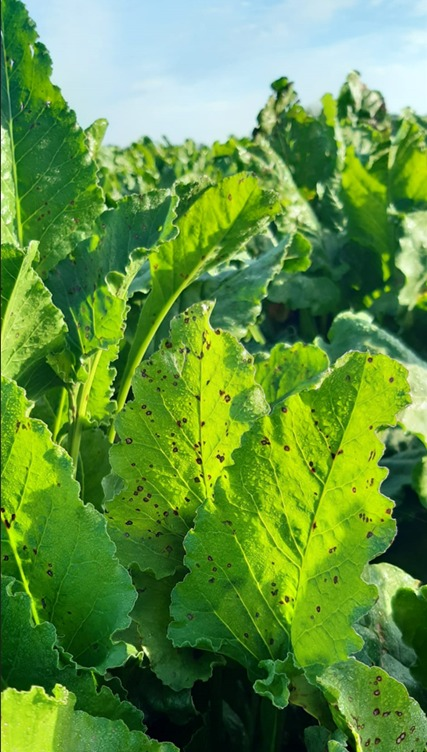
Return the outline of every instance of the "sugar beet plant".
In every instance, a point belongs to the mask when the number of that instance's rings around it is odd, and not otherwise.
[[[408,110],[399,118],[389,117],[380,94],[369,90],[351,73],[336,101],[328,94],[317,117],[302,110],[290,81],[279,79],[251,137],[200,148],[190,141],[178,147],[144,139],[125,150],[102,146],[105,120],[82,132],[51,76],[50,58],[20,0],[2,0],[2,449],[3,741],[6,752],[113,752],[228,750],[232,752],[331,752],[364,750],[422,752],[426,749],[427,591],[419,582],[425,574],[426,495],[425,290],[427,246],[427,177],[424,121]]]

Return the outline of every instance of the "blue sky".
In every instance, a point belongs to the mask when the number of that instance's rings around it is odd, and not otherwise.
[[[389,111],[397,112],[409,105],[421,114],[427,114],[427,0],[27,0],[26,5],[53,60],[53,81],[59,85],[83,128],[100,116],[109,120],[106,142],[125,146],[145,134],[158,141],[164,134],[176,144],[187,137],[206,143],[225,139],[232,133],[238,136],[249,135],[256,122],[256,116],[270,94],[270,82],[284,75],[293,80],[303,105],[314,106],[327,90],[336,95],[348,72],[356,68],[370,87],[380,89],[385,96]]]

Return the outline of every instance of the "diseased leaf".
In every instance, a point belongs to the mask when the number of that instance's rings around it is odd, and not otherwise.
[[[16,578],[30,597],[32,614],[36,624],[46,620],[53,623],[60,638],[60,644],[81,665],[101,668],[110,665],[119,665],[124,661],[123,646],[112,643],[111,634],[129,624],[128,615],[136,597],[129,576],[116,559],[114,546],[106,533],[105,520],[91,505],[85,507],[78,497],[78,484],[73,480],[71,460],[64,450],[53,443],[44,424],[28,417],[29,404],[22,390],[13,383],[2,379],[2,461],[3,529],[4,573]]]
[[[151,340],[167,313],[183,291],[204,272],[236,255],[241,248],[256,234],[264,232],[272,218],[281,210],[272,191],[262,190],[258,180],[252,174],[242,173],[222,180],[218,185],[209,187],[196,197],[184,215],[180,216],[177,222],[179,233],[175,239],[162,244],[157,254],[149,256],[152,282],[152,289],[145,303],[128,359],[124,377],[125,392],[119,400],[119,408],[123,406],[127,390],[127,384],[144,355]]]
[[[417,659],[411,669],[413,676],[427,689],[427,584],[417,589],[403,588],[397,591],[392,602],[394,620],[401,631],[404,642],[414,649]]]
[[[2,693],[2,736],[5,752],[77,752],[92,752],[96,749],[101,749],[105,752],[177,752],[177,748],[172,744],[165,742],[161,743],[150,739],[141,731],[130,731],[122,720],[112,720],[100,717],[93,717],[83,711],[74,709],[75,696],[65,688],[58,684],[54,689],[52,698],[40,687],[34,687],[28,692],[22,692],[9,688]]]
[[[241,448],[233,453],[234,464],[225,470],[215,489],[214,498],[199,509],[194,528],[187,533],[185,563],[191,572],[173,591],[171,612],[174,619],[168,633],[177,647],[191,646],[220,652],[235,659],[257,677],[261,661],[278,659],[292,650],[298,665],[311,673],[360,649],[361,641],[350,625],[373,605],[374,589],[360,579],[365,564],[389,546],[396,527],[391,517],[393,503],[378,492],[386,472],[376,464],[384,449],[374,430],[395,422],[395,415],[408,401],[404,367],[385,357],[353,353],[343,357],[319,388],[293,395],[282,405],[275,408],[270,416],[258,420],[243,439]]]
[[[144,730],[142,713],[128,702],[122,701],[105,685],[99,688],[92,672],[76,670],[75,664],[61,665],[61,654],[55,647],[57,637],[55,627],[47,621],[37,625],[32,623],[30,597],[25,593],[17,590],[18,583],[10,577],[2,576],[2,685],[3,689],[9,686],[19,690],[30,690],[32,685],[42,686],[47,692],[51,692],[55,684],[59,683],[65,686],[76,695],[76,710],[84,710],[94,716],[100,716],[114,720],[121,718],[131,730]]]
[[[2,0],[2,59],[6,62],[2,69],[2,134],[6,131],[6,152],[4,181],[7,186],[6,211],[4,222],[7,228],[5,239],[25,247],[32,239],[40,242],[40,262],[37,270],[45,272],[70,253],[77,239],[88,235],[93,221],[103,208],[102,194],[96,182],[96,165],[90,161],[83,131],[77,126],[75,115],[68,107],[59,89],[50,82],[52,64],[46,48],[38,40],[38,35],[23,3],[18,0]]]
[[[262,387],[269,403],[273,404],[286,398],[295,392],[304,390],[310,384],[314,385],[328,367],[329,361],[324,351],[314,345],[307,345],[303,343],[298,343],[290,347],[282,343],[279,343],[272,348],[269,358],[256,362],[256,377],[258,382]]]
[[[262,391],[255,383],[253,359],[230,334],[210,328],[209,319],[213,304],[203,303],[194,306],[172,321],[170,337],[136,374],[132,384],[134,401],[128,402],[116,421],[116,427],[122,442],[111,448],[110,459],[113,472],[125,481],[125,486],[114,501],[107,503],[108,530],[117,545],[121,562],[126,566],[134,562],[144,571],[151,571],[158,578],[172,575],[183,562],[182,539],[192,524],[196,509],[210,497],[217,478],[231,460],[231,453],[240,443],[241,437],[257,417],[269,410]]]
[[[1,343],[3,376],[16,379],[25,378],[25,372],[53,351],[60,348],[63,343],[66,326],[61,312],[53,305],[51,295],[38,275],[33,268],[38,250],[38,243],[31,242],[26,253],[11,245],[2,245],[2,256],[1,269],[2,299],[2,328]]]
[[[380,327],[374,322],[372,316],[367,312],[354,313],[346,311],[336,317],[327,335],[332,345],[326,349],[332,361],[350,349],[384,353],[404,364],[408,371],[408,380],[411,390],[411,403],[399,418],[406,429],[414,433],[425,443],[427,442],[427,394],[425,386],[427,382],[427,364],[396,337]]]
[[[363,752],[368,746],[380,752],[389,752],[396,749],[405,752],[424,752],[427,741],[427,719],[416,701],[409,697],[405,687],[376,666],[370,668],[351,658],[330,667],[317,679],[330,703],[333,716],[338,726],[351,732],[358,752]]]

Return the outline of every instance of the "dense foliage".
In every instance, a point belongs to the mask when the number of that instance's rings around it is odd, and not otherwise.
[[[423,752],[427,743],[427,600],[425,543],[427,530],[427,292],[427,123],[410,110],[391,118],[380,94],[368,88],[351,72],[336,99],[327,94],[317,115],[304,111],[289,80],[278,79],[250,137],[207,146],[155,144],[147,137],[125,149],[101,146],[107,122],[98,120],[84,133],[51,78],[51,61],[21,0],[2,0],[2,450],[3,740],[5,752],[155,752],[225,750],[232,752],[336,752],[365,750]]]

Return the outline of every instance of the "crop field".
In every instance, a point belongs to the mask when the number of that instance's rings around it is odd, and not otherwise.
[[[156,143],[146,137],[124,149],[103,144],[107,123],[101,119],[83,131],[51,77],[51,60],[21,0],[2,0],[2,555],[2,736],[4,752],[375,752],[425,752],[427,744],[427,456],[427,120],[410,110],[391,116],[380,93],[370,89],[351,71],[336,98],[327,93],[317,114],[303,110],[291,80],[276,79],[252,135],[211,145]]]

